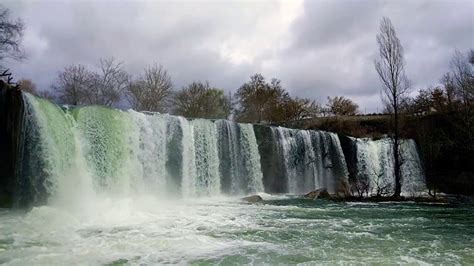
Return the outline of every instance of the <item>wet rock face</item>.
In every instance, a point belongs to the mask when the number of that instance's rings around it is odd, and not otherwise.
[[[257,195],[253,195],[251,196],[245,197],[241,199],[242,201],[250,203],[255,203],[262,202],[263,200],[261,196]]]
[[[273,139],[271,127],[259,125],[254,125],[254,130],[256,137],[259,151],[260,155],[261,165],[263,177],[263,183],[266,193],[287,193],[287,178],[285,175],[285,170],[280,158],[279,157],[279,150],[276,144]]]
[[[21,136],[21,124],[23,113],[23,105],[21,93],[17,88],[9,85],[2,81],[0,81],[0,161],[0,207],[11,207],[13,203],[14,185],[15,187],[14,180],[16,169],[16,159],[18,155]]]
[[[343,151],[348,171],[349,175],[349,182],[354,182],[357,178],[357,147],[354,142],[350,137],[340,134],[338,134],[339,139],[341,144],[342,151]]]

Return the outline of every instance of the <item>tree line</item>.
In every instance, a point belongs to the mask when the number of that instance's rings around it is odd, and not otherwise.
[[[456,51],[450,62],[450,70],[441,79],[439,86],[419,90],[418,95],[412,99],[407,99],[406,112],[424,115],[418,119],[415,136],[420,146],[424,159],[425,173],[430,190],[435,195],[440,188],[447,192],[472,194],[472,187],[474,183],[474,166],[472,162],[474,155],[474,51],[472,50],[467,53]]]
[[[252,123],[282,123],[325,115],[354,115],[358,113],[358,105],[349,99],[341,96],[329,97],[326,106],[322,106],[315,101],[308,98],[292,97],[282,85],[281,81],[275,78],[268,80],[261,74],[257,73],[251,76],[249,80],[240,86],[234,94],[230,93],[226,94],[224,90],[211,85],[208,81],[195,81],[177,90],[168,72],[162,65],[155,64],[144,68],[141,74],[135,77],[125,71],[123,62],[113,58],[99,59],[97,68],[93,70],[81,64],[73,64],[60,71],[50,91],[39,91],[31,80],[21,79],[18,83],[21,89],[47,98],[60,104],[66,104],[79,106],[86,105],[100,105],[115,107],[126,105],[138,111],[164,112],[193,118],[226,119],[232,116],[236,121]]]

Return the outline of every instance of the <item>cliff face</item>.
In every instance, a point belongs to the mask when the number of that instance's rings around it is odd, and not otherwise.
[[[357,148],[354,142],[350,137],[340,134],[338,136],[340,140],[341,146],[341,147],[343,151],[349,174],[349,183],[353,183],[356,180],[357,176]]]
[[[0,207],[10,207],[12,204],[16,186],[14,177],[17,170],[17,166],[16,164],[20,149],[20,142],[22,129],[23,103],[21,92],[15,88],[1,81],[0,82]]]

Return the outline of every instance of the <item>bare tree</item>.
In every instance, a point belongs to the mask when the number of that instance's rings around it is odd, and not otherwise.
[[[67,104],[78,105],[93,104],[109,106],[113,106],[120,101],[129,83],[129,74],[123,70],[123,62],[116,62],[113,57],[108,59],[100,59],[99,72],[95,72],[88,69],[83,65],[72,65],[67,67],[59,73],[56,83],[52,86],[59,98],[59,102]]]
[[[33,94],[37,94],[37,88],[36,84],[31,81],[33,80],[27,79],[20,79],[17,83],[18,87],[23,91]]]
[[[251,76],[249,81],[241,86],[236,92],[235,97],[238,101],[239,107],[236,112],[238,120],[244,122],[275,122],[275,117],[281,117],[277,114],[282,111],[281,107],[284,100],[289,98],[288,94],[282,86],[280,81],[273,78],[269,84],[261,74],[256,74]]]
[[[39,90],[38,90],[36,85],[32,80],[28,79],[21,79],[16,83],[17,87],[21,90],[40,97],[47,99],[51,101],[55,101],[56,99],[55,95],[49,91]]]
[[[150,111],[163,112],[171,95],[173,86],[171,79],[166,70],[160,65],[156,65],[148,67],[144,70],[144,75],[131,82],[128,87],[127,99],[134,109],[141,111]]]
[[[193,82],[180,90],[175,94],[173,98],[173,102],[175,106],[175,110],[174,111],[177,115],[181,115],[187,117],[200,117],[203,113],[202,109],[203,107],[200,99],[204,97],[206,91],[209,87],[209,82],[204,83],[200,82]]]
[[[264,120],[264,113],[265,107],[263,103],[266,99],[262,97],[265,90],[268,90],[269,86],[262,74],[256,74],[250,77],[250,81],[242,85],[236,92],[235,97],[239,103],[239,107],[237,111],[237,119],[243,122],[258,122]]]
[[[230,97],[226,97],[223,90],[211,87],[208,82],[193,82],[176,93],[173,100],[176,114],[188,117],[194,117],[214,119],[226,119],[231,114],[232,108],[232,102]]]
[[[309,118],[315,117],[319,115],[321,108],[319,104],[315,101],[307,98],[292,98],[288,97],[284,102],[284,122],[290,121],[294,121]]]
[[[454,110],[455,100],[455,88],[454,81],[452,77],[451,73],[446,73],[441,80],[441,82],[443,85],[447,99],[447,102],[449,111],[453,111]]]
[[[417,96],[410,101],[410,113],[424,113],[435,112],[442,113],[446,112],[449,106],[449,98],[446,92],[443,88],[439,87],[431,88],[430,87],[426,89],[420,89]]]
[[[473,52],[472,50],[468,56],[466,56],[457,49],[451,61],[451,73],[454,85],[455,93],[458,99],[462,102],[463,108],[467,111],[471,106],[474,99],[474,64],[472,57]]]
[[[358,112],[358,105],[351,100],[342,96],[337,96],[333,98],[329,97],[328,98],[328,102],[326,105],[329,112],[334,115],[339,116],[352,116],[357,114]]]
[[[383,178],[385,174],[383,169],[379,174],[374,168],[373,170],[372,168],[372,179],[371,192],[373,197],[374,195],[374,190],[375,192],[375,196],[378,197],[384,197],[389,196],[392,191],[392,186],[390,182],[386,182]]]
[[[66,67],[63,71],[59,72],[56,83],[52,87],[54,91],[58,94],[59,101],[60,103],[76,105],[82,105],[90,103],[90,99],[88,96],[90,85],[91,87],[93,83],[94,73],[86,69],[85,66],[79,64],[77,65],[73,65]]]
[[[14,20],[10,20],[10,13],[9,9],[5,8],[0,5],[0,62],[7,58],[17,59],[21,59],[25,56],[21,49],[21,43],[23,35],[24,26],[22,21],[20,19]]]
[[[466,55],[457,50],[456,50],[451,62],[451,73],[445,74],[451,78],[449,85],[446,89],[451,88],[456,103],[454,108],[459,119],[459,120],[453,124],[459,132],[463,134],[465,139],[464,144],[464,148],[473,148],[474,144],[474,61],[473,59],[474,55],[473,49]]]
[[[320,114],[321,110],[320,105],[316,101],[305,98],[292,98],[282,85],[280,80],[274,78],[268,83],[261,74],[256,74],[251,76],[249,81],[242,85],[235,94],[238,106],[236,113],[237,121],[255,123],[259,122],[274,123],[282,123],[316,116]]]
[[[401,193],[401,165],[402,163],[400,151],[400,121],[399,112],[401,100],[409,91],[409,84],[405,74],[404,67],[405,63],[404,61],[403,48],[396,34],[396,32],[389,18],[385,17],[381,20],[380,31],[376,38],[379,48],[380,59],[375,61],[375,67],[383,86],[382,93],[382,98],[385,104],[388,106],[392,116],[391,123],[392,132],[391,137],[393,141],[395,185],[394,197],[398,197]]]
[[[299,120],[307,118],[315,117],[319,114],[321,109],[319,105],[316,101],[305,98],[291,98],[288,94],[284,94],[278,99],[271,101],[272,105],[268,106],[268,113],[269,121],[280,123],[282,123]]]
[[[365,193],[365,196],[368,196],[370,190],[371,191],[372,190],[371,185],[370,179],[366,176],[363,174],[358,174],[357,178],[356,178],[350,182],[352,195],[357,194],[358,198],[363,198]]]
[[[113,106],[121,100],[124,93],[129,84],[129,75],[123,68],[123,62],[117,62],[113,57],[105,59],[100,59],[99,73],[93,73],[91,76],[91,85],[88,89],[88,91],[85,95],[89,104],[96,104],[108,106]]]

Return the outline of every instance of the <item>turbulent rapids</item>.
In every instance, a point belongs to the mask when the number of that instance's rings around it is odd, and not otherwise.
[[[15,203],[20,206],[44,204],[55,198],[69,198],[89,193],[111,193],[117,195],[127,195],[145,193],[159,197],[193,198],[198,196],[239,195],[254,194],[259,192],[301,194],[319,188],[326,188],[332,193],[348,189],[349,174],[344,153],[337,135],[329,132],[256,126],[224,120],[185,119],[181,117],[157,113],[126,111],[96,106],[76,107],[60,107],[48,101],[28,94],[24,94],[25,113],[22,124],[24,128],[20,144],[15,195]],[[392,183],[390,143],[387,139],[376,141],[365,139],[351,139],[355,147],[359,177],[373,184]],[[401,148],[408,157],[404,169],[404,192],[418,192],[423,190],[423,172],[414,141],[406,140]]]

